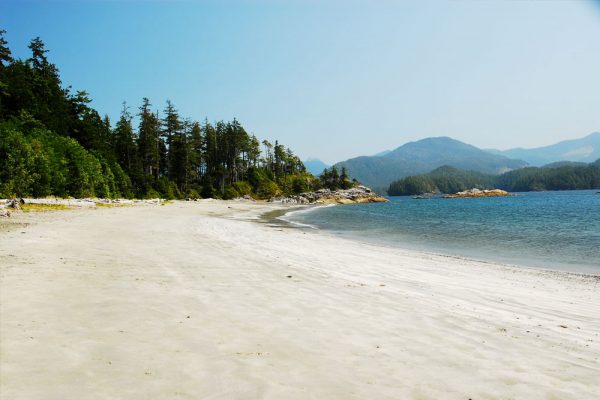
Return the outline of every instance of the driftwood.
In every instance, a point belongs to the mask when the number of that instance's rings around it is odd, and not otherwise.
[[[10,211],[5,209],[0,209],[0,217],[10,217],[11,215]]]
[[[36,199],[34,198],[22,198],[23,204],[53,205],[75,206],[78,207],[96,207],[96,203],[93,201],[85,199],[69,199],[47,198]]]
[[[23,203],[22,199],[18,199],[12,198],[14,199],[9,199],[1,200],[0,203],[4,203],[0,205],[0,209],[8,209],[8,208],[16,210],[20,210]],[[9,215],[2,215],[5,216],[11,216]]]
[[[14,198],[10,200],[9,201],[7,204],[7,208],[12,208],[16,210],[21,210],[21,205],[24,204],[23,201],[23,199],[18,199]]]
[[[23,198],[15,199],[0,199],[0,210],[12,209],[15,210],[21,210],[21,205],[27,204],[44,205],[60,205],[72,207],[78,207],[91,208],[95,207],[99,204],[116,205],[138,205],[142,204],[153,205],[160,205],[164,200],[159,198],[151,199],[138,199],[134,200],[130,199],[102,199],[96,198],[74,199],[46,198]],[[2,216],[8,216],[4,211]]]

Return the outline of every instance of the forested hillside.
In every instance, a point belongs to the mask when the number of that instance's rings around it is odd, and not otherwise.
[[[516,192],[554,190],[596,189],[600,188],[600,159],[593,163],[580,165],[551,165],[544,167],[528,167],[512,171],[499,175],[484,174],[472,171],[466,171],[447,166],[441,167],[427,174],[406,177],[390,184],[388,194],[392,196],[411,195],[429,193],[454,193],[472,188],[487,189],[496,188]]]
[[[323,186],[348,186],[352,184],[344,172],[343,179],[337,173],[335,182],[328,177],[318,180],[308,173],[299,158],[282,144],[263,141],[248,133],[238,121],[199,122],[182,118],[171,101],[159,112],[146,97],[138,108],[133,110],[124,103],[120,117],[114,125],[90,106],[90,95],[84,91],[75,92],[62,84],[57,67],[46,58],[48,51],[39,37],[30,42],[31,57],[25,60],[14,59],[4,37],[5,31],[0,31],[0,197],[52,195],[82,197],[162,197],[166,198],[201,197],[231,198],[248,194],[260,198],[297,193]],[[134,126],[134,113],[139,123]]]

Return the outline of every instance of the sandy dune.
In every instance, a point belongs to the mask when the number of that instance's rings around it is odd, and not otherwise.
[[[261,212],[279,206],[213,201],[193,203],[71,211],[27,217],[32,225],[0,231],[0,399],[41,399],[466,399],[600,399],[600,281],[596,278],[507,267],[415,252],[382,248],[309,231],[273,227],[251,221]]]

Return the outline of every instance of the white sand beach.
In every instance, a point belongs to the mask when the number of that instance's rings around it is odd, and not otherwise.
[[[253,221],[260,214],[283,205],[206,201],[165,205],[75,210],[12,217],[28,224],[0,230],[0,396],[1,400],[130,399],[600,399],[600,280],[596,277],[511,267],[359,243],[313,231],[275,227]]]

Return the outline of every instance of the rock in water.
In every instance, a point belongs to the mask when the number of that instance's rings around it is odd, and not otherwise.
[[[464,198],[485,197],[499,197],[510,196],[512,195],[508,192],[500,189],[482,190],[475,188],[449,195],[444,196],[444,198]]]

